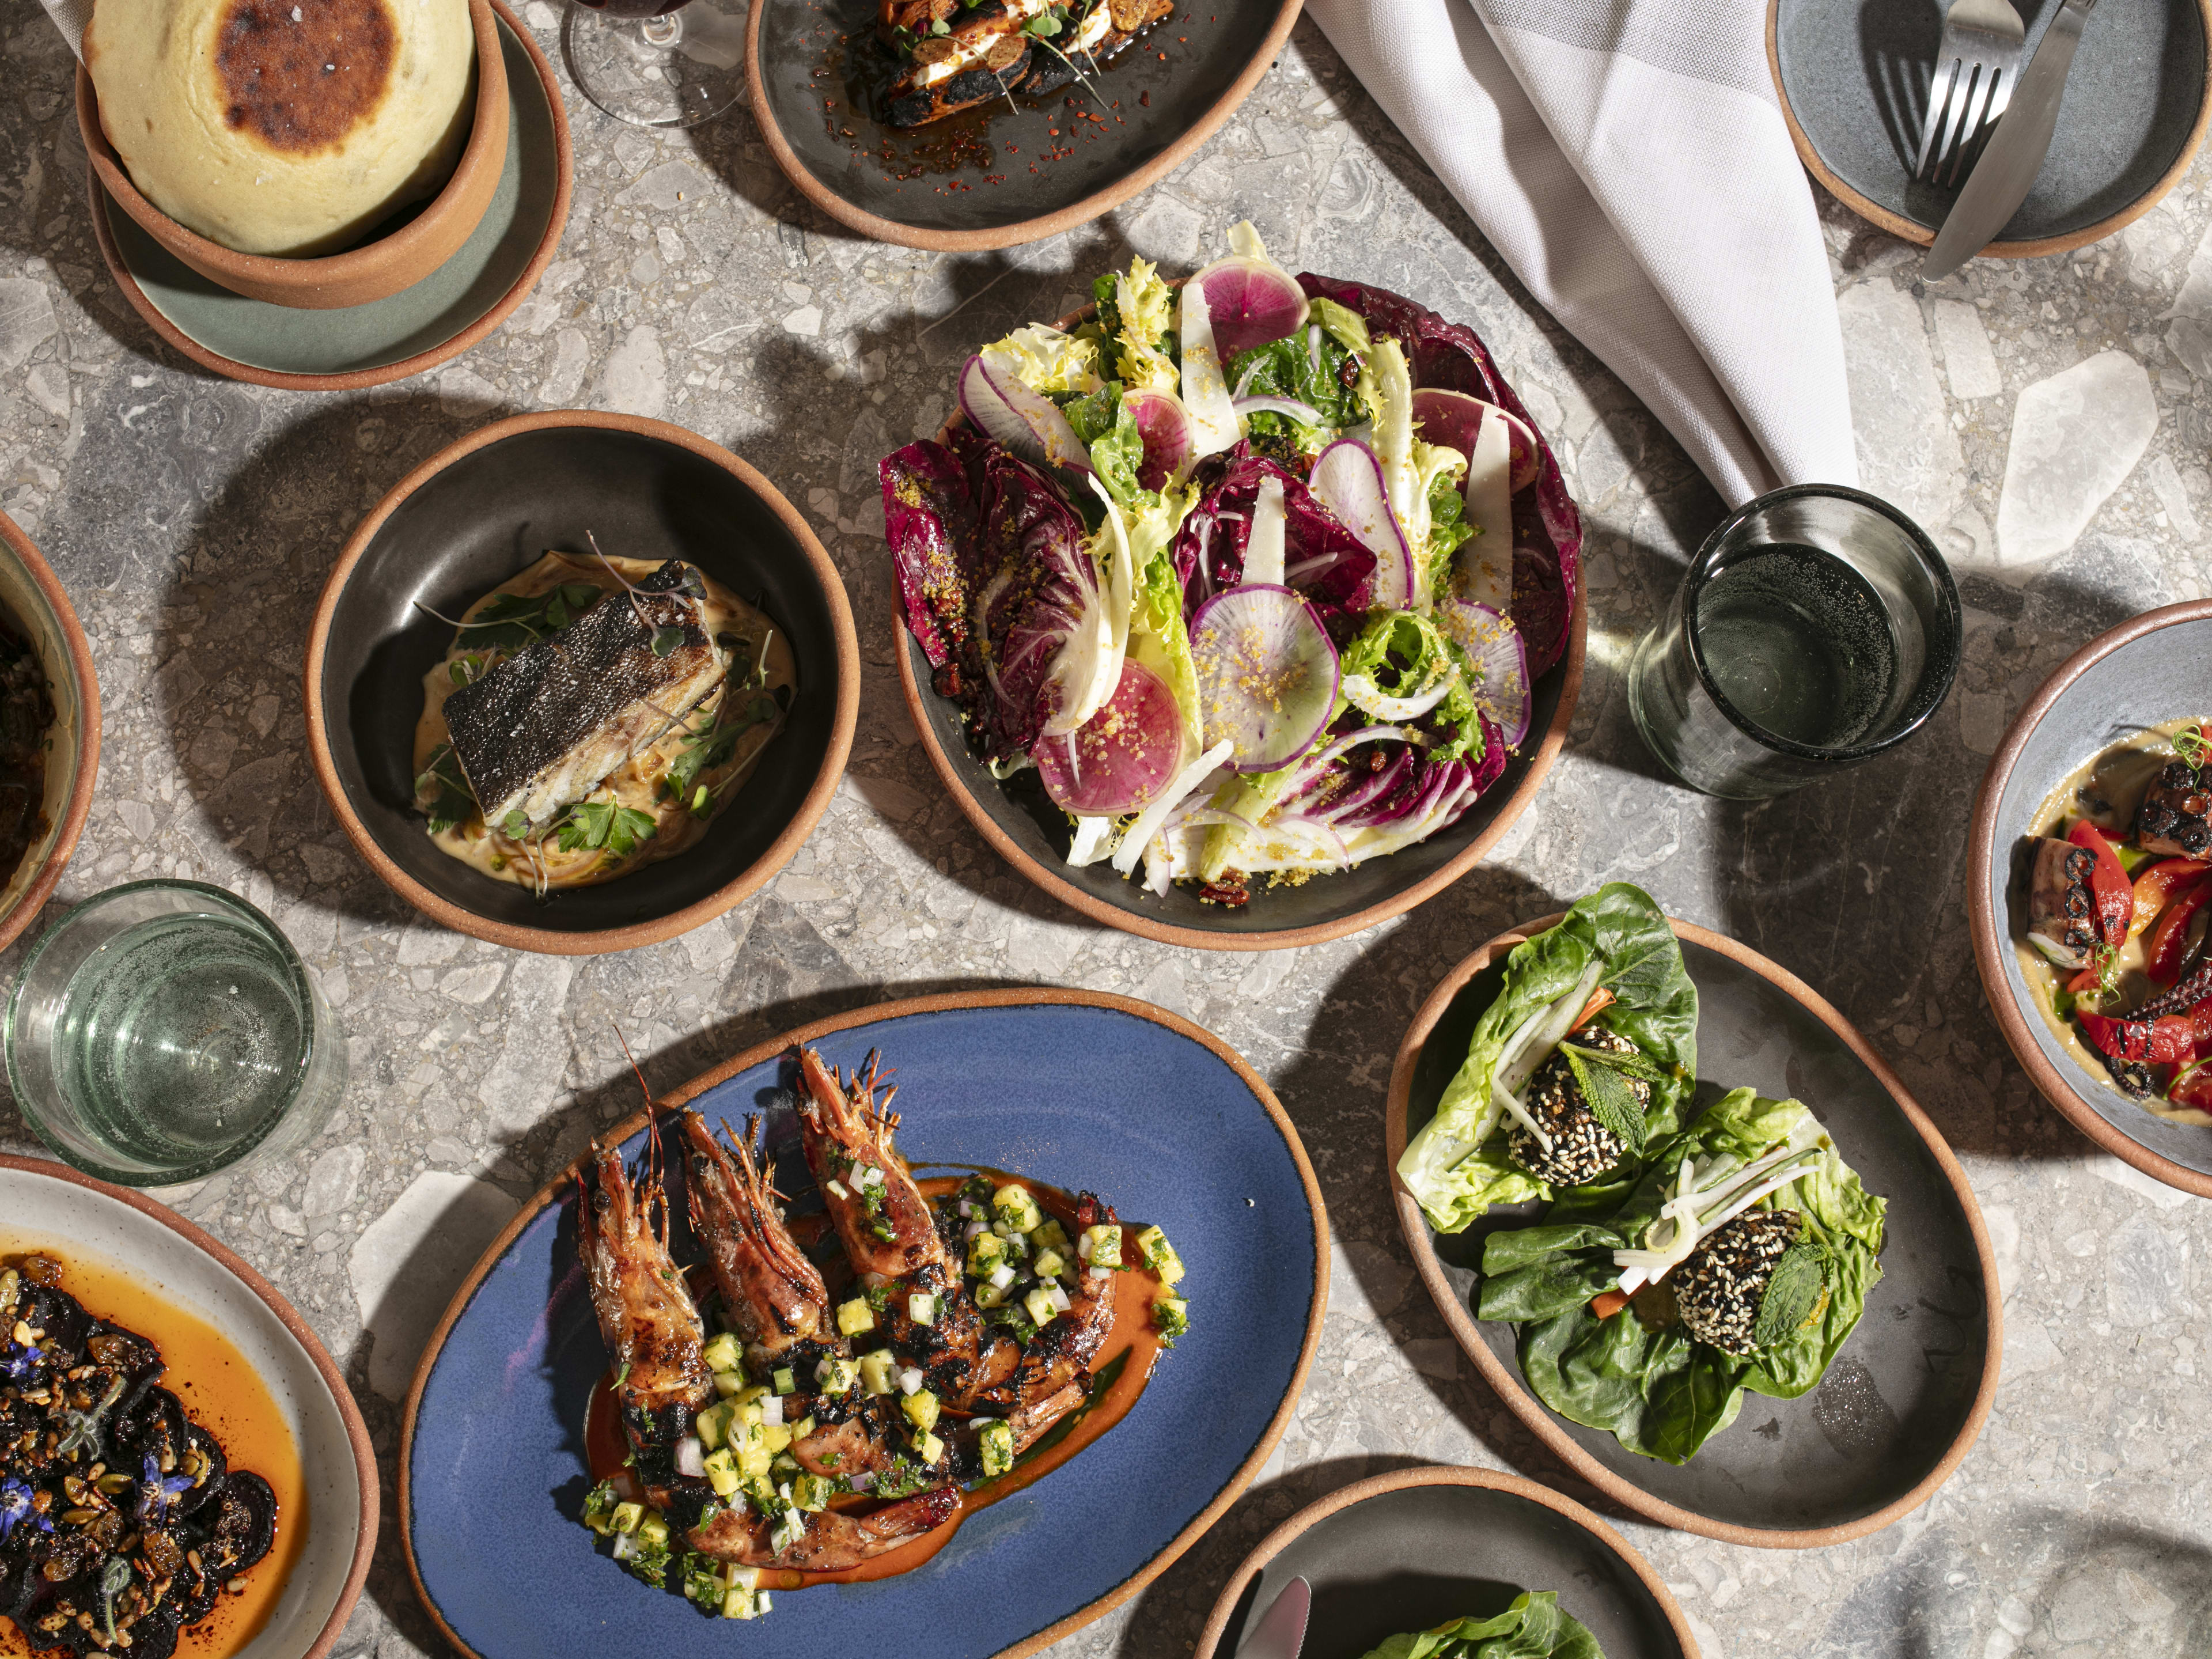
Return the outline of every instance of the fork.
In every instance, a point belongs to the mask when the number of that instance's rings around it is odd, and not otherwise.
[[[1939,52],[1930,83],[1928,110],[1913,174],[1930,183],[1956,185],[1963,175],[1965,158],[1984,128],[2002,116],[2016,82],[2026,28],[2011,0],[1953,0],[1945,21]]]

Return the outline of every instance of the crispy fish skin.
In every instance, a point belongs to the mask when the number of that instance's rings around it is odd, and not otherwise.
[[[599,785],[623,762],[657,739],[720,684],[726,659],[703,627],[696,573],[682,561],[670,560],[627,592],[611,593],[561,632],[526,647],[447,698],[444,708],[454,754],[488,823],[496,824],[518,810],[538,830]],[[681,635],[672,649],[656,656],[652,646],[656,632],[672,628]]]

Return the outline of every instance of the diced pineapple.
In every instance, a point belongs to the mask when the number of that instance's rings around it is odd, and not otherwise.
[[[977,1307],[987,1310],[1002,1305],[1008,1291],[1004,1288],[984,1282],[975,1286],[973,1291],[973,1300]]]
[[[860,1362],[860,1370],[862,1384],[868,1394],[878,1395],[891,1394],[896,1389],[895,1373],[898,1366],[895,1357],[889,1349],[879,1349],[862,1357]]]
[[[819,1382],[820,1393],[830,1395],[842,1395],[850,1393],[858,1382],[858,1367],[851,1359],[842,1358],[834,1358],[824,1363]]]
[[[939,1401],[935,1394],[926,1388],[906,1396],[901,1403],[907,1419],[915,1427],[926,1434],[934,1430],[939,1413]]]
[[[933,1466],[941,1461],[945,1455],[945,1448],[941,1440],[932,1432],[925,1432],[913,1443],[915,1454],[924,1464]]]
[[[1061,1223],[1055,1218],[1048,1218],[1039,1225],[1030,1230],[1031,1241],[1037,1248],[1066,1251],[1070,1247],[1070,1240]]]
[[[705,1474],[717,1496],[726,1499],[736,1493],[743,1481],[735,1459],[726,1447],[711,1454],[703,1460]]]
[[[805,1512],[818,1512],[825,1508],[834,1491],[831,1482],[820,1476],[811,1474],[802,1474],[793,1481],[793,1503]]]
[[[1058,1311],[1048,1291],[1041,1286],[1030,1290],[1024,1298],[1024,1305],[1030,1318],[1036,1325],[1042,1326],[1050,1322]]]
[[[855,1297],[837,1305],[836,1313],[837,1326],[841,1334],[849,1338],[873,1329],[876,1322],[872,1310],[864,1297]]]
[[[1119,1268],[1121,1265],[1121,1231],[1117,1224],[1098,1224],[1086,1229],[1078,1244],[1079,1257],[1092,1267]]]
[[[739,1344],[735,1335],[726,1332],[718,1334],[708,1341],[702,1352],[702,1357],[710,1371],[718,1373],[743,1372]]]
[[[616,1533],[630,1534],[636,1531],[644,1516],[644,1505],[636,1502],[623,1502],[616,1507],[611,1518],[612,1528]]]
[[[1006,1257],[1006,1243],[994,1233],[986,1232],[978,1235],[969,1244],[965,1269],[969,1276],[979,1279],[985,1278]]]
[[[1014,1454],[1012,1431],[1010,1424],[1002,1419],[992,1422],[982,1429],[979,1437],[979,1449],[984,1474],[988,1477],[1006,1474],[1013,1468]]]
[[[1056,1279],[1069,1272],[1070,1264],[1057,1249],[1047,1249],[1038,1255],[1034,1264],[1035,1271],[1040,1279]]]
[[[1025,1187],[1011,1183],[997,1189],[991,1202],[997,1218],[1005,1220],[1015,1231],[1028,1232],[1041,1225],[1042,1216],[1032,1195]]]

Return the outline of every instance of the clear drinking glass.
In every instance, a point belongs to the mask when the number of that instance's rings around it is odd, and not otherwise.
[[[1838,486],[1798,485],[1775,491],[1735,510],[1705,542],[1660,623],[1640,641],[1629,667],[1630,708],[1646,744],[1686,784],[1716,796],[1749,799],[1780,795],[1881,754],[1911,736],[1944,701],[1956,672],[1962,640],[1960,604],[1953,577],[1929,538],[1896,508],[1870,495]]]
[[[196,1180],[248,1157],[277,1157],[304,1146],[327,1121],[345,1085],[344,1040],[305,965],[283,934],[256,908],[222,889],[192,881],[148,881],[119,886],[76,906],[40,940],[26,959],[8,1006],[4,1040],[6,1068],[18,1109],[36,1134],[58,1156],[87,1172],[124,1185],[159,1186]]]
[[[563,18],[563,53],[575,85],[599,107],[626,123],[643,126],[690,128],[714,120],[739,100],[743,88],[746,0],[574,0]]]

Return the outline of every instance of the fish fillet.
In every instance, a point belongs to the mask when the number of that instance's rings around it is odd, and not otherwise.
[[[489,824],[498,825],[519,810],[534,830],[543,829],[569,805],[586,797],[627,760],[657,740],[720,683],[726,660],[703,627],[696,574],[688,564],[671,559],[627,592],[612,592],[564,629],[522,650],[447,698],[443,707],[454,753]],[[678,636],[671,648],[655,654],[654,636],[670,629]]]

